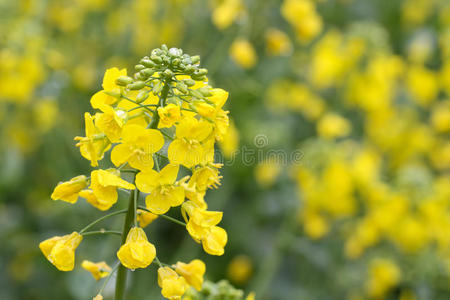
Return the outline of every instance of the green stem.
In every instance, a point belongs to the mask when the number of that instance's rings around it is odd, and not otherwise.
[[[185,227],[187,226],[186,223],[183,222],[169,216],[162,214],[161,215],[157,215],[159,216],[166,219],[171,221],[177,224]],[[142,206],[138,206],[139,209],[149,212],[152,212],[146,208]]]
[[[118,262],[113,268],[107,278],[106,278],[99,291],[98,294],[101,294],[109,281],[110,280],[112,276],[120,265],[122,263]]]
[[[122,233],[118,231],[98,230],[100,231],[93,231],[85,232],[80,235],[85,236],[101,234],[110,234],[121,235]]]
[[[163,107],[165,104],[170,88],[171,79],[169,78],[164,81],[164,86],[161,92],[160,103],[160,107]],[[149,128],[155,129],[158,127],[159,119],[160,119],[159,116],[157,109],[156,108],[153,114],[153,118],[150,124]]]
[[[108,218],[119,214],[125,213],[128,211],[126,210],[121,210],[114,212],[104,216],[96,220],[89,224],[78,233],[82,235],[83,235],[84,232],[93,226],[102,221]]]
[[[133,190],[130,194],[129,200],[129,204],[126,215],[122,233],[121,245],[125,244],[127,237],[129,231],[133,222],[134,217],[136,213],[136,210],[134,198],[137,190]],[[121,264],[118,269],[117,274],[115,294],[115,300],[123,300],[124,298],[127,278],[128,272],[127,268]],[[133,181],[134,183],[134,178]]]

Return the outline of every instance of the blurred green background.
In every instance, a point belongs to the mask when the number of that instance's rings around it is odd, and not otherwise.
[[[235,125],[218,151],[225,157],[221,187],[206,194],[211,210],[224,210],[222,225],[230,237],[223,257],[207,256],[188,235],[170,223],[159,221],[149,226],[147,233],[157,246],[160,259],[172,262],[200,257],[207,265],[206,277],[213,282],[225,278],[238,288],[256,292],[256,299],[450,299],[450,2],[445,0],[209,0],[128,0],[0,0],[0,299],[90,299],[100,287],[88,273],[77,265],[73,272],[61,273],[51,266],[38,249],[39,242],[51,236],[78,230],[102,214],[81,200],[75,205],[50,200],[51,191],[58,182],[90,171],[89,161],[82,159],[72,138],[83,133],[83,112],[90,111],[89,99],[100,87],[104,70],[111,67],[132,69],[142,56],[164,43],[201,57],[211,83],[230,92],[227,108]],[[77,251],[77,263],[84,259],[114,261],[118,243],[117,238],[100,236],[87,239]],[[160,290],[156,283],[155,268],[133,271],[130,282],[130,299],[160,299]],[[112,296],[113,283],[104,292],[105,299]],[[121,228],[118,219],[110,228]],[[120,199],[117,208],[125,205]]]

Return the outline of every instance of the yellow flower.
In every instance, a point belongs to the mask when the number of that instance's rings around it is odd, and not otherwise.
[[[270,158],[258,163],[258,164],[255,168],[255,178],[258,183],[263,187],[269,187],[275,182],[279,175],[281,171],[281,165],[275,160],[277,159],[270,159]]]
[[[249,257],[245,255],[239,255],[235,257],[234,257],[228,266],[227,270],[227,274],[230,279],[234,282],[240,284],[245,284],[251,276],[253,269],[252,263]]]
[[[420,105],[424,106],[428,106],[437,96],[439,90],[438,83],[438,79],[436,74],[432,71],[423,67],[419,66],[415,66],[410,68],[409,72],[407,74],[407,78],[406,82],[409,90],[413,96],[413,100],[417,102]]]
[[[102,90],[94,94],[91,98],[90,102],[92,107],[96,109],[100,109],[100,110],[104,111],[105,107],[109,107],[114,104],[118,101],[118,98],[109,95]]]
[[[147,241],[147,237],[143,229],[139,227],[132,227],[129,232],[125,244],[121,246],[121,247],[117,253],[117,255],[122,264],[129,269],[144,268],[151,264],[154,259],[156,255],[156,250],[153,244]]]
[[[255,300],[255,295],[256,297],[255,292],[250,292],[245,299],[246,300]]]
[[[223,139],[219,141],[222,152],[226,158],[232,158],[233,155],[237,150],[239,143],[239,133],[235,125],[234,126],[234,122],[230,121],[229,126],[222,138]]]
[[[322,29],[323,25],[322,21],[320,17],[316,11],[315,4],[310,0],[285,0],[282,5],[281,10],[283,17],[293,26],[296,31],[298,38],[303,42],[308,42],[320,33]]]
[[[224,247],[227,242],[227,234],[225,230],[220,227],[216,226],[222,219],[222,212],[208,211],[195,205],[193,202],[189,201],[183,204],[182,209],[184,218],[187,219],[186,212],[189,216],[186,228],[193,239],[197,242],[201,242],[204,249],[208,254],[221,256],[224,252]]]
[[[43,253],[46,258],[57,268],[61,271],[69,271],[73,270],[74,266],[75,258],[75,251],[78,246],[81,242],[83,237],[77,232],[73,232],[72,234],[61,236],[56,236],[52,238],[46,240],[40,243],[39,247]]]
[[[93,299],[94,300],[103,300],[104,299],[102,295],[101,294],[97,294]]]
[[[193,286],[196,290],[200,291],[202,287],[203,281],[203,276],[205,272],[206,268],[204,263],[198,259],[196,259],[187,264],[182,262],[178,262],[175,266],[175,270],[179,275],[183,276],[189,285]]]
[[[196,118],[184,117],[176,127],[176,139],[169,145],[168,152],[168,156],[171,163],[178,164],[182,164],[189,168],[205,161],[207,154],[207,149],[204,142],[210,135],[212,131],[212,127],[210,123],[206,121],[198,121]]]
[[[346,136],[350,133],[351,129],[351,124],[344,118],[336,114],[332,113],[328,113],[321,118],[317,124],[318,134],[323,137],[329,139]]]
[[[238,17],[244,10],[241,0],[226,0],[221,2],[221,4],[215,8],[212,14],[212,21],[214,25],[218,28],[223,30],[231,25]]]
[[[118,77],[127,75],[127,73],[126,69],[119,70],[118,68],[114,67],[113,68],[107,69],[104,75],[102,86],[104,90],[110,93],[116,94],[120,94],[120,86],[117,85],[115,81]]]
[[[189,186],[195,186],[198,192],[203,192],[210,188],[217,188],[220,183],[220,179],[223,177],[219,175],[219,171],[217,167],[222,166],[217,164],[213,166],[209,165],[205,166],[195,169],[189,182]]]
[[[95,125],[101,132],[105,133],[111,143],[118,143],[121,136],[122,127],[124,126],[127,115],[125,111],[121,110],[115,110],[110,106],[104,106],[102,110],[104,112],[95,114]]]
[[[91,181],[90,188],[92,192],[88,190],[84,190],[80,192],[80,196],[86,198],[87,201],[97,208],[101,210],[105,210],[109,209],[112,205],[116,203],[118,198],[117,188],[131,189],[129,190],[135,189],[134,185],[120,178],[120,172],[114,169],[110,169],[108,170],[95,170],[91,172]]]
[[[112,269],[107,265],[104,261],[96,263],[87,260],[83,260],[81,267],[90,272],[96,280],[100,280],[100,279],[105,277],[108,276]]]
[[[253,47],[251,43],[247,40],[243,38],[237,38],[232,44],[230,48],[230,55],[233,61],[238,65],[245,69],[249,69],[253,67],[256,63],[258,58],[256,52]]]
[[[160,267],[158,270],[158,284],[162,289],[161,293],[165,298],[173,300],[179,300],[183,296],[186,291],[188,287],[185,278],[179,276],[174,270],[169,267]]]
[[[78,198],[78,193],[87,186],[87,179],[85,175],[81,175],[71,179],[70,181],[63,182],[58,184],[55,188],[51,196],[52,200],[60,200],[65,201],[71,203],[75,203]]]
[[[439,102],[433,109],[431,117],[431,122],[436,131],[444,133],[446,132],[450,132],[450,100],[444,100],[446,101]]]
[[[266,45],[267,52],[271,55],[279,56],[284,55],[288,55],[292,53],[293,47],[291,41],[286,33],[277,29],[273,28],[269,28],[265,33]]]
[[[91,166],[95,167],[98,166],[98,160],[102,159],[105,151],[109,150],[110,143],[105,134],[95,127],[92,116],[86,112],[85,115],[85,131],[86,137],[75,137],[74,140],[79,141],[75,146],[80,147],[80,152],[82,156],[91,161]]]
[[[158,126],[158,128],[169,128],[173,126],[175,122],[177,122],[181,119],[181,115],[180,108],[179,106],[172,103],[171,103],[163,107],[159,107],[158,110],[158,114],[160,118]]]
[[[396,286],[400,279],[400,271],[395,263],[387,259],[376,259],[371,262],[369,272],[369,280],[367,286],[368,293],[371,298],[381,298],[392,288]]]
[[[162,135],[158,130],[152,129],[146,129],[138,125],[132,124],[123,127],[122,134],[122,144],[116,145],[111,152],[111,160],[117,167],[126,162],[128,162],[131,167],[144,171],[145,170],[152,170],[154,163],[152,155],[164,146],[164,139]]]
[[[149,170],[145,172],[141,172],[136,175],[136,185],[141,192],[150,193],[146,198],[146,206],[152,213],[159,214],[163,214],[168,211],[171,207],[175,207],[182,204],[185,196],[183,187],[174,185],[178,175],[179,167],[178,165],[167,164],[159,173],[154,170]]]
[[[137,212],[138,212],[137,219],[141,228],[144,228],[150,224],[156,219],[158,218],[158,215],[152,213],[144,210],[138,209]]]

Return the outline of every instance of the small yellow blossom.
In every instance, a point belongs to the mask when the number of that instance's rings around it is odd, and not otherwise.
[[[60,200],[65,201],[71,203],[75,203],[78,198],[78,193],[87,186],[87,179],[85,175],[81,175],[71,179],[70,181],[63,182],[58,184],[55,188],[51,196],[52,200]]]
[[[184,277],[179,276],[172,268],[168,267],[160,267],[158,270],[158,284],[162,289],[161,293],[165,298],[173,300],[180,300],[186,291],[188,287],[188,285]]]
[[[153,129],[147,129],[138,125],[133,124],[124,126],[122,133],[122,143],[114,147],[111,153],[111,160],[117,167],[126,162],[128,162],[131,167],[141,170],[152,170],[154,163],[153,158],[153,154],[161,149],[164,144],[164,139],[160,131]]]
[[[75,232],[67,235],[61,236],[56,236],[52,238],[46,240],[40,243],[39,247],[47,259],[57,268],[61,271],[69,271],[73,270],[74,266],[75,258],[75,251],[78,246],[81,242],[83,238],[79,233]]]
[[[158,126],[158,128],[168,128],[173,126],[175,122],[177,122],[181,119],[181,115],[180,108],[179,106],[172,103],[171,103],[163,107],[159,107],[158,110],[158,114],[160,118]]]
[[[83,268],[91,273],[95,279],[95,280],[99,280],[109,275],[112,269],[107,265],[104,261],[96,263],[86,260],[85,259],[82,263],[82,268]]]
[[[97,294],[93,299],[94,300],[103,300],[104,299],[102,295],[101,294]]]
[[[158,215],[152,213],[141,209],[138,209],[137,212],[137,221],[138,221],[141,228],[144,228],[150,224],[159,217],[158,216]]]
[[[370,297],[375,299],[383,297],[391,288],[395,287],[400,279],[400,271],[395,263],[387,259],[383,259],[379,258],[371,262],[369,272],[369,280],[367,286],[368,293]]]
[[[196,259],[191,261],[191,262],[187,264],[182,262],[177,262],[175,266],[175,271],[184,278],[189,285],[193,286],[196,290],[200,291],[202,287],[203,281],[203,277],[206,270],[205,264],[199,259]]]
[[[322,117],[319,121],[317,125],[317,130],[319,135],[325,138],[329,139],[346,136],[350,133],[351,129],[351,124],[344,118],[336,114],[332,113],[328,113]]]
[[[217,164],[214,166],[210,165],[201,167],[195,169],[190,179],[189,184],[191,186],[195,186],[198,192],[203,192],[210,188],[217,188],[220,184],[220,179],[223,177],[219,175],[219,171],[217,167],[222,166]]]
[[[145,233],[143,229],[139,227],[132,227],[129,232],[125,244],[121,246],[121,247],[117,253],[117,255],[122,264],[129,269],[144,268],[151,264],[154,259],[156,255],[156,250],[153,244],[149,243]]]
[[[267,51],[270,55],[279,56],[285,56],[291,54],[293,49],[292,43],[286,33],[275,28],[270,28],[265,32],[266,47]]]
[[[91,161],[91,166],[95,167],[98,166],[98,161],[102,159],[105,152],[109,149],[110,145],[109,141],[104,134],[97,128],[95,126],[93,121],[94,119],[87,111],[85,114],[85,131],[86,137],[75,137],[74,140],[79,141],[76,146],[80,147],[80,152],[82,156]]]
[[[233,61],[238,65],[245,69],[249,69],[253,67],[256,63],[258,58],[255,50],[252,45],[247,39],[241,38],[237,38],[232,44],[230,48],[230,55]]]
[[[95,170],[91,172],[91,182],[90,186],[91,192],[84,190],[80,192],[80,196],[85,197],[87,201],[97,208],[101,210],[105,210],[109,209],[112,205],[116,203],[118,198],[117,188],[131,189],[130,190],[136,189],[134,185],[120,178],[118,171],[114,169],[109,170]]]
[[[253,267],[251,259],[245,255],[238,255],[232,259],[227,268],[227,276],[234,282],[241,285],[246,283],[249,279],[253,271]]]
[[[110,106],[103,106],[103,113],[97,113],[95,116],[95,126],[101,131],[106,134],[111,143],[118,143],[121,136],[122,127],[124,126],[126,117],[127,117],[126,112],[119,110],[115,110]]]
[[[212,14],[212,20],[214,25],[218,28],[223,30],[230,26],[239,16],[240,14],[244,12],[244,8],[241,0],[226,0],[221,2],[221,4],[217,6],[214,10]]]
[[[145,172],[141,172],[136,175],[136,185],[141,192],[150,193],[146,198],[146,206],[153,214],[163,214],[168,211],[171,207],[175,207],[182,204],[185,196],[183,187],[174,185],[175,181],[176,181],[180,165],[168,164],[159,173],[154,170],[150,170]]]
[[[210,123],[206,121],[198,121],[196,118],[184,117],[176,127],[176,139],[169,145],[168,152],[168,156],[171,163],[184,165],[189,168],[206,160],[207,148],[202,144],[211,134],[213,129]]]
[[[208,211],[205,209],[197,207],[194,203],[188,201],[184,203],[182,207],[183,211],[183,216],[187,219],[185,213],[190,216],[187,222],[187,230],[194,240],[202,244],[203,248],[208,254],[221,256],[224,252],[224,248],[227,242],[227,234],[225,230],[220,227],[216,226],[222,220],[222,212]]]
[[[118,77],[127,75],[127,73],[126,69],[123,69],[119,70],[118,68],[114,67],[113,68],[107,69],[104,75],[102,86],[105,91],[111,93],[116,94],[120,94],[120,86],[117,85],[115,81]]]

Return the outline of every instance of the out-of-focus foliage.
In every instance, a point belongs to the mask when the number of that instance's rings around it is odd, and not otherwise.
[[[36,245],[51,234],[58,235],[86,225],[84,220],[98,216],[85,202],[75,209],[66,203],[52,203],[49,196],[59,179],[89,172],[89,163],[81,159],[71,138],[83,132],[81,113],[89,109],[89,100],[99,86],[104,70],[112,66],[132,68],[134,61],[162,43],[182,48],[189,53],[199,53],[213,83],[230,92],[229,107],[235,123],[221,144],[225,158],[222,188],[208,194],[211,210],[224,210],[223,226],[230,235],[226,253],[220,259],[203,256],[197,247],[177,232],[175,225],[159,223],[149,232],[161,245],[161,258],[171,261],[201,257],[208,266],[206,277],[215,283],[226,276],[236,287],[256,292],[256,299],[448,299],[450,294],[450,3],[445,0],[167,0],[78,0],[16,1],[0,0],[0,232],[1,248],[0,299],[88,299],[96,289],[94,280],[80,267],[70,274],[60,274],[45,261]],[[155,281],[153,273],[145,270],[132,273],[131,299],[157,299],[160,290],[147,284]],[[96,261],[112,256],[118,242],[112,238],[111,247],[93,238],[79,247],[80,262],[87,257]]]

